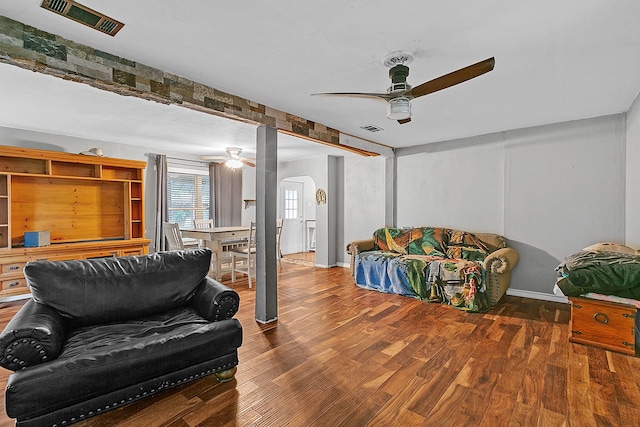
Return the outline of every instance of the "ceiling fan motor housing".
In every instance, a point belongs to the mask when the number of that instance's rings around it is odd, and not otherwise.
[[[389,93],[399,92],[403,92],[408,91],[411,87],[407,84],[406,80],[409,74],[409,67],[401,64],[397,65],[389,69],[389,76],[391,79],[391,85],[388,90]]]

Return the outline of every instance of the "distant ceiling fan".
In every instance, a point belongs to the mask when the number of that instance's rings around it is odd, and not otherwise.
[[[386,93],[335,92],[331,93],[317,93],[312,95],[329,95],[362,97],[383,99],[388,102],[387,109],[387,118],[398,121],[401,125],[411,121],[411,100],[458,84],[476,77],[493,70],[496,58],[492,57],[487,59],[421,84],[415,87],[410,86],[406,81],[409,71],[409,67],[405,65],[411,62],[413,58],[408,54],[400,52],[394,52],[383,59],[383,64],[390,67],[389,74],[391,84]]]
[[[244,158],[240,156],[243,148],[235,147],[229,147],[225,149],[229,156],[200,156],[201,161],[202,160],[219,161],[224,163],[228,168],[235,169],[242,167],[243,164],[253,167],[255,167],[255,159],[251,158]]]

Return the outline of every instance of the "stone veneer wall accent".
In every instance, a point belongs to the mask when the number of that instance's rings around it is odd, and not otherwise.
[[[339,131],[309,120],[233,95],[185,78],[123,58],[85,46],[0,15],[0,61],[31,70],[86,84],[119,94],[133,96],[166,104],[175,104],[203,112],[251,123],[268,125],[284,132],[365,155],[378,155],[371,152],[342,145],[339,141]]]

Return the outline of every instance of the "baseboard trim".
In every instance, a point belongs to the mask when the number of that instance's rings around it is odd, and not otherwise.
[[[558,295],[540,292],[509,288],[506,292],[507,295],[514,296],[529,298],[554,302],[564,303],[568,304],[569,302],[566,296],[558,296]]]

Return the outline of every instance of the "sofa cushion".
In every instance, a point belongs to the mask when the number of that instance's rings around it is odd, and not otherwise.
[[[477,236],[474,234],[459,230],[451,229],[447,231],[448,237],[446,254],[448,258],[452,258],[476,261],[483,261],[490,251],[486,244]]]
[[[447,236],[445,229],[437,227],[418,227],[409,229],[391,228],[380,228],[374,232],[374,249],[379,250],[396,252],[400,254],[423,255],[431,255],[444,256],[445,252]]]
[[[446,253],[446,257],[454,259],[461,259],[473,261],[482,261],[487,257],[488,253],[482,249],[471,246],[448,246]]]
[[[189,251],[161,252],[147,255],[85,260],[61,261],[38,261],[28,263],[23,270],[34,300],[52,307],[66,319],[78,325],[88,325],[136,318],[181,306],[187,303],[207,274],[210,266],[211,252],[208,248]]]

